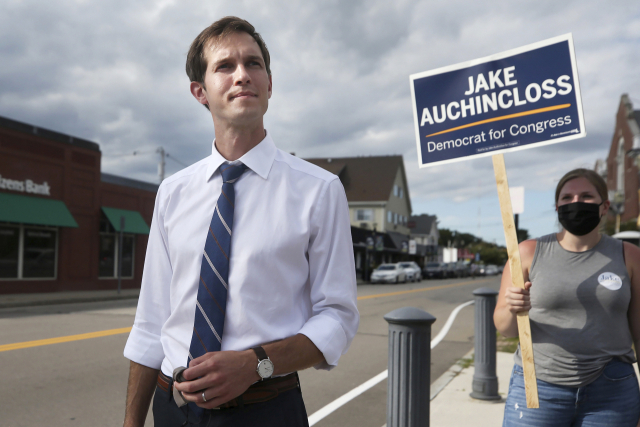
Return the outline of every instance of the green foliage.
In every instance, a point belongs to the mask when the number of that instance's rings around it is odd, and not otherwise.
[[[497,245],[493,243],[486,242],[472,234],[466,233],[461,233],[454,230],[444,228],[438,230],[440,235],[439,246],[444,247],[449,247],[466,248],[472,253],[480,253],[481,262],[487,264],[504,265],[508,258],[506,248]],[[528,236],[528,230],[522,230],[522,231]]]
[[[464,369],[465,369],[473,365],[474,359],[474,355],[473,355],[469,358],[463,358],[459,360],[458,360],[457,364],[463,368]]]
[[[440,247],[449,247],[449,246],[461,248],[468,247],[472,244],[482,242],[482,240],[474,235],[469,233],[461,233],[454,230],[450,230],[445,228],[438,229],[440,237],[438,243]]]
[[[516,350],[519,343],[519,337],[510,338],[506,338],[502,336],[499,332],[496,332],[497,336],[497,351],[505,352],[510,353],[514,353]]]
[[[449,243],[452,239],[453,234],[451,230],[444,228],[438,229],[439,236],[438,245],[441,247],[448,247]]]
[[[527,229],[518,229],[517,232],[517,237],[518,243],[529,239],[530,237],[530,235]]]
[[[491,243],[481,242],[468,249],[474,253],[480,253],[480,260],[486,264],[503,265],[507,262],[508,256],[506,248]]]

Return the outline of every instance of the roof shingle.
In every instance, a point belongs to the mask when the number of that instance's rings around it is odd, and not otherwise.
[[[305,160],[339,176],[345,190],[347,198],[350,202],[388,201],[392,191],[398,169],[403,166],[402,156],[373,156],[371,157],[331,158],[314,158]],[[406,191],[408,196],[408,187]]]
[[[409,220],[415,222],[415,227],[411,231],[412,234],[430,234],[433,222],[438,220],[436,215],[421,214],[421,215],[411,217]]]

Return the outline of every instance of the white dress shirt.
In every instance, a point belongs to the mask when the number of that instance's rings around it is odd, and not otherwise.
[[[307,336],[323,354],[326,361],[315,368],[328,370],[336,366],[340,356],[347,351],[359,324],[354,261],[348,207],[343,187],[337,176],[278,149],[268,134],[259,144],[238,160],[249,167],[235,184],[235,205],[231,248],[228,298],[221,350],[245,350],[254,346],[300,334]],[[214,142],[212,155],[164,180],[157,194],[149,238],[136,317],[124,351],[125,358],[161,371],[170,376],[176,367],[186,366],[193,328],[200,271],[207,231],[223,183],[218,167],[226,161],[218,152]]]

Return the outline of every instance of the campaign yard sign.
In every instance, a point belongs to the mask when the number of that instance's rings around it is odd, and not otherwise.
[[[561,36],[479,59],[416,74],[410,76],[416,136],[420,168],[556,143],[586,136],[572,35]]]

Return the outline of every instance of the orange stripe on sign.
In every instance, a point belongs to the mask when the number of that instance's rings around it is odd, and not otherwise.
[[[425,136],[429,137],[446,133],[487,123],[499,121],[503,120],[546,112],[551,111],[568,108],[572,105],[570,104],[563,104],[554,106],[537,109],[503,116],[493,118],[471,123],[457,127],[445,130]]]

